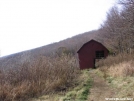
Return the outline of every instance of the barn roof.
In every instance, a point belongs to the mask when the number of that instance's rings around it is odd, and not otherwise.
[[[91,40],[87,42],[84,44],[83,45],[77,52],[78,54],[82,48],[88,44],[92,42],[95,42],[101,45],[105,48],[106,48],[107,51],[109,51],[104,45],[99,42],[92,39]]]

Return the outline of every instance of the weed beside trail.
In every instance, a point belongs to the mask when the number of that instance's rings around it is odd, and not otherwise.
[[[76,66],[75,58],[71,56],[64,55],[62,56],[53,58],[42,56],[35,60],[32,64],[28,63],[25,63],[21,65],[20,64],[18,68],[14,68],[6,70],[1,70],[0,73],[0,101],[23,101],[28,98],[33,97],[35,97],[41,94],[47,94],[56,92],[61,91],[66,91],[66,89],[72,85],[75,79],[79,73],[78,69]]]

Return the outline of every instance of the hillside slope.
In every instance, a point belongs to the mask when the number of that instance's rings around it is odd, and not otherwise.
[[[83,33],[67,39],[54,43],[48,45],[33,49],[18,53],[7,56],[0,58],[0,68],[6,68],[4,69],[8,68],[17,67],[22,64],[25,63],[31,63],[31,65],[33,61],[36,60],[37,57],[44,56],[51,56],[55,54],[58,50],[58,48],[63,47],[64,47],[68,50],[74,53],[76,53],[76,52],[82,45],[84,43],[96,37],[98,33],[98,32],[96,29],[95,31],[91,31]]]

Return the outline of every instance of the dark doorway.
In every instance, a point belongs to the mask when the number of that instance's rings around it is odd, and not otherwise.
[[[94,69],[96,69],[96,64],[95,66],[96,60],[95,58],[94,61]]]

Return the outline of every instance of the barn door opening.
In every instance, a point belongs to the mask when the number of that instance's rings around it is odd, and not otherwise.
[[[95,66],[96,62],[96,59],[94,59],[94,67],[92,68],[96,69],[96,64]]]
[[[98,63],[100,59],[96,59],[95,57],[94,62],[94,68],[95,70],[98,66],[98,64],[96,63]]]

